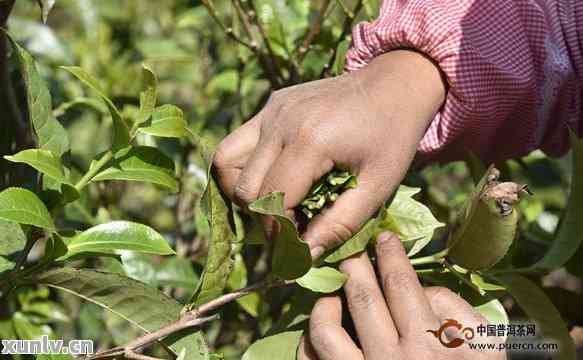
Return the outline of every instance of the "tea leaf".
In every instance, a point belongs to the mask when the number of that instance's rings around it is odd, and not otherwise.
[[[300,238],[295,223],[285,215],[283,202],[284,194],[280,192],[275,192],[264,196],[249,205],[250,210],[259,214],[272,216],[280,223],[280,228],[275,239],[274,250],[272,262],[272,271],[274,275],[282,279],[289,280],[300,277],[308,272],[312,266],[312,261],[308,244]]]
[[[318,268],[312,267],[307,274],[296,280],[297,284],[312,291],[323,293],[331,293],[336,291],[342,287],[347,279],[346,275],[335,269],[330,267],[322,267]]]
[[[73,237],[68,244],[68,253],[59,260],[67,259],[77,254],[85,252],[93,252],[110,253],[116,250],[130,250],[145,253],[164,255],[174,254],[174,252],[165,239],[157,232],[151,228],[142,224],[125,221],[114,221],[108,223],[97,225]]]
[[[174,162],[159,150],[157,148],[144,146],[138,146],[136,147],[129,147],[116,153],[112,163],[109,167],[97,174],[91,181],[113,180],[136,181],[145,181],[163,186],[174,192],[178,191],[178,183],[174,175]]]
[[[68,150],[70,145],[67,132],[61,124],[56,120],[52,114],[52,100],[46,82],[40,76],[37,70],[34,60],[30,54],[8,35],[17,56],[20,68],[26,87],[26,96],[30,121],[37,137],[38,147],[42,149],[49,150],[58,156],[60,156]]]
[[[8,188],[0,193],[0,219],[11,221],[19,223],[32,225],[52,231],[55,231],[55,226],[48,210],[42,201],[31,191],[21,188]]]
[[[28,149],[11,156],[4,156],[4,158],[10,161],[18,163],[23,163],[27,164],[46,175],[61,183],[67,182],[60,157],[57,156],[48,150],[38,149]]]
[[[62,68],[75,76],[97,94],[107,106],[111,115],[113,122],[113,132],[112,149],[115,151],[119,150],[127,146],[130,141],[130,136],[128,126],[121,116],[118,109],[100,87],[96,79],[81,68],[76,66],[63,66]]]

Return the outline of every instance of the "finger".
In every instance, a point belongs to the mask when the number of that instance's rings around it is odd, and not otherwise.
[[[313,183],[319,180],[325,174],[333,169],[334,165],[333,161],[324,159],[320,154],[309,149],[301,148],[291,145],[284,148],[280,155],[272,165],[263,182],[260,195],[264,195],[271,192],[280,191],[285,193],[284,205],[285,209],[292,209],[302,202],[308,193]]]
[[[305,198],[313,183],[332,169],[334,165],[332,161],[324,161],[319,154],[308,150],[299,149],[293,146],[288,146],[283,150],[266,175],[259,196],[278,191],[285,193],[284,200],[284,207],[289,214],[287,215],[293,216],[293,209]],[[270,238],[277,231],[278,227],[273,218],[264,217],[264,228],[266,233]],[[321,254],[317,254],[313,257],[317,257]]]
[[[241,173],[234,188],[234,200],[241,206],[245,207],[258,198],[261,187],[265,177],[271,166],[281,152],[282,146],[280,139],[274,136],[270,138],[264,137],[260,137],[258,144]]]
[[[390,192],[390,189],[381,182],[366,174],[358,174],[358,184],[356,188],[348,190],[341,194],[331,207],[327,209],[317,216],[310,222],[303,238],[309,243],[312,248],[312,254],[321,254],[326,250],[339,245],[354,235],[368,219],[370,219],[381,206]]]
[[[433,312],[415,271],[411,265],[406,253],[399,238],[392,233],[384,232],[378,236],[376,246],[377,262],[385,296],[390,312],[396,327],[402,337],[412,336],[422,331],[439,325],[438,318]]]
[[[305,334],[301,337],[297,353],[297,359],[300,360],[318,360],[318,358],[309,339],[309,338],[310,337]]]
[[[475,328],[481,324],[485,325],[489,322],[467,302],[462,298],[447,288],[434,286],[436,287],[428,287],[424,289],[425,294],[434,313],[436,314],[440,321],[444,321],[447,319],[455,319],[465,327],[471,327]]]
[[[343,261],[340,266],[341,271],[348,277],[344,287],[350,312],[366,358],[374,358],[389,349],[396,347],[398,340],[398,334],[376,279],[373,267],[366,253],[361,253]]]
[[[259,115],[247,122],[223,139],[217,148],[213,161],[221,188],[230,199],[233,199],[234,189],[241,172],[258,143],[260,131],[260,127]]]
[[[353,359],[363,359],[362,353],[356,346],[352,340],[343,328],[341,323],[342,319],[342,310],[341,299],[337,296],[327,296],[319,299],[314,306],[310,319],[310,327],[309,331],[310,341],[317,355],[320,360]]]

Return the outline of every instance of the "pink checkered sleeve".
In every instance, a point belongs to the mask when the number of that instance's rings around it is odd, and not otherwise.
[[[346,71],[354,71],[364,66],[376,56],[394,49],[411,48],[427,54],[439,65],[449,85],[446,101],[431,123],[418,148],[418,154],[422,161],[462,159],[469,149],[486,161],[495,161],[524,155],[538,148],[553,156],[564,154],[569,148],[568,127],[583,136],[581,79],[576,75],[583,76],[583,0],[385,0],[375,22],[358,24],[353,30],[353,44],[347,55]]]

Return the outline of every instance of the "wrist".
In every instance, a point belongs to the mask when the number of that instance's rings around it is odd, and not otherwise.
[[[377,102],[379,109],[390,110],[392,117],[402,115],[423,125],[423,131],[433,118],[444,102],[446,94],[446,83],[437,64],[421,53],[410,50],[395,50],[381,55],[372,60],[366,67],[351,74],[355,76],[368,96],[373,102]]]

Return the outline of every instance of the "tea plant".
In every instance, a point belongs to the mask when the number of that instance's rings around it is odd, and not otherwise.
[[[215,359],[240,356],[218,339],[218,332],[228,333],[233,343],[238,341],[228,329],[253,318],[255,339],[246,338],[242,359],[293,359],[316,298],[340,290],[346,277],[335,268],[341,260],[367,249],[378,233],[387,230],[399,234],[423,283],[445,285],[463,296],[494,324],[510,321],[499,299],[510,294],[528,317],[537,322],[541,335],[559,342],[558,359],[575,359],[575,348],[560,313],[533,279],[564,266],[578,274],[583,227],[576,214],[583,201],[583,141],[572,134],[572,180],[569,200],[554,239],[537,260],[519,263],[521,234],[530,232],[525,226],[542,212],[517,203],[529,190],[524,185],[499,180],[500,172],[493,167],[486,168],[474,157],[468,157],[478,183],[458,208],[455,219],[441,217],[451,225],[438,221],[431,210],[439,209],[439,201],[420,188],[401,185],[391,200],[350,239],[313,263],[308,246],[301,236],[305,224],[358,182],[358,177],[337,169],[316,182],[291,219],[283,208],[284,193],[271,193],[250,204],[247,215],[223,195],[212,173],[213,145],[218,140],[199,125],[193,125],[178,106],[158,103],[162,85],[151,66],[142,65],[136,106],[120,105],[102,85],[104,81],[78,66],[62,66],[57,76],[85,90],[54,108],[51,92],[33,57],[5,32],[24,84],[25,114],[34,135],[34,146],[3,156],[11,164],[5,174],[17,174],[17,163],[33,168],[39,177],[20,186],[5,187],[0,193],[0,285],[1,299],[0,337],[9,339],[60,338],[71,319],[66,308],[71,305],[85,310],[90,323],[100,307],[111,314],[106,320],[110,336],[96,332],[102,348],[91,358],[140,358],[142,351],[158,358]],[[348,33],[358,13],[373,18],[375,5],[368,1],[338,2],[341,22],[325,27],[333,2],[322,0],[311,21],[303,14],[311,9],[307,2],[295,1],[292,14],[284,16],[268,2],[234,2],[219,6],[208,0],[181,19],[186,28],[195,25],[204,6],[233,49],[236,45],[244,58],[254,62],[252,82],[268,81],[265,94],[271,89],[340,72]],[[184,231],[180,223],[171,237],[141,221],[129,221],[109,204],[122,194],[107,191],[125,182],[149,183],[176,197],[177,216],[193,228]],[[56,117],[71,111],[96,114],[107,130],[106,146],[84,167],[72,163],[71,132]],[[245,95],[245,74],[225,71],[213,78],[214,96],[229,93],[234,77],[240,97]],[[203,239],[206,254],[199,277],[181,239],[187,233]],[[261,228],[261,216],[273,216],[281,226],[274,239],[265,240]],[[166,153],[168,145],[188,149],[185,156],[171,158]],[[45,20],[54,2],[42,1],[42,15]],[[193,176],[184,176],[187,161],[197,165]],[[102,202],[95,213],[87,205],[93,197]],[[430,199],[431,209],[418,200],[422,196]],[[205,180],[203,185],[193,183],[194,177]],[[228,24],[222,10],[232,15]],[[180,139],[169,144],[163,139]]]

